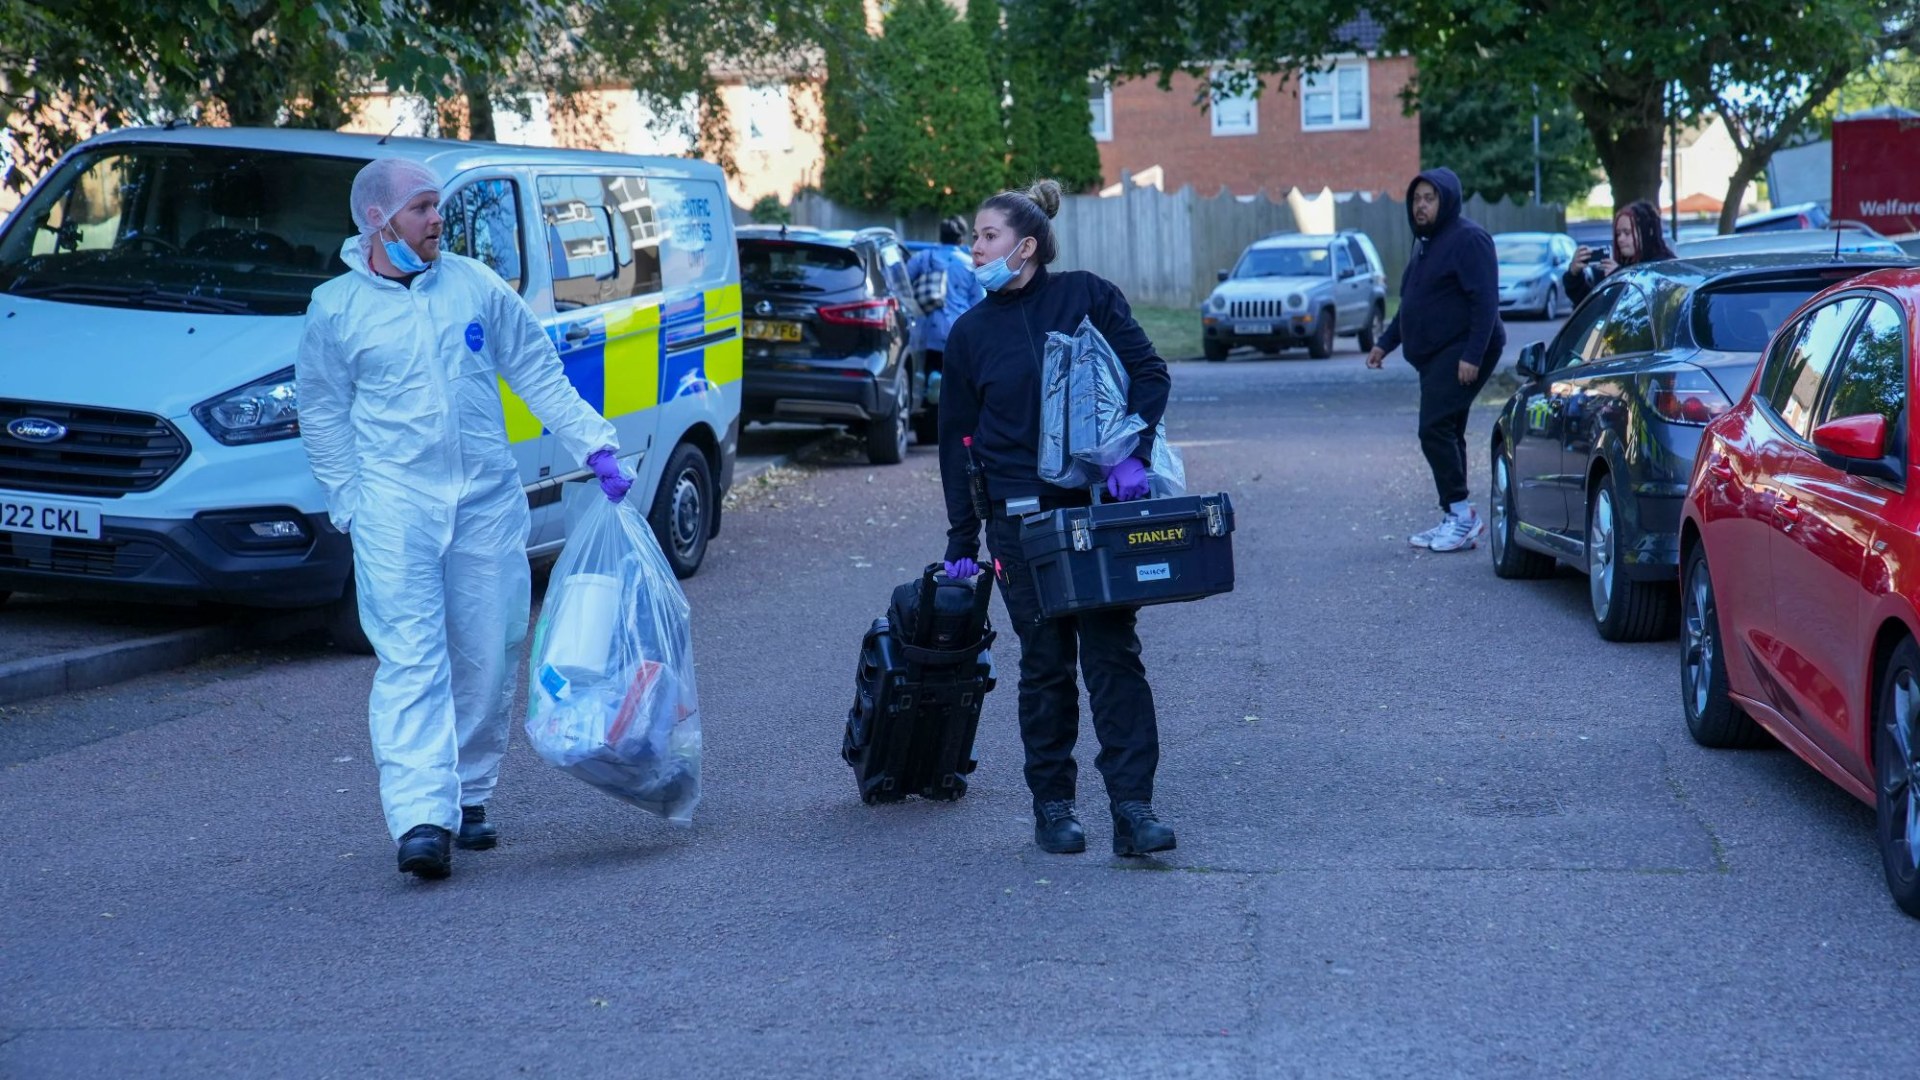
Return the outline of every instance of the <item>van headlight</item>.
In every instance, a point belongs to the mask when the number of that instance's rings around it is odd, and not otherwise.
[[[242,445],[292,438],[298,435],[298,401],[293,368],[289,367],[262,379],[213,398],[194,407],[192,413],[214,438],[226,445]]]

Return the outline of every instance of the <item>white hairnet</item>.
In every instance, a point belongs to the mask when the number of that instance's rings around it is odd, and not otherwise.
[[[350,198],[352,215],[359,232],[364,235],[373,233],[383,226],[414,197],[423,192],[438,192],[442,186],[438,177],[426,167],[414,161],[396,158],[375,159],[361,169],[353,181]],[[378,211],[377,221],[369,223],[369,209]]]

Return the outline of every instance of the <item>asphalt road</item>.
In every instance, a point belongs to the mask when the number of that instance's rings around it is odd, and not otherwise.
[[[362,709],[371,661],[277,649],[1,713],[0,1077],[539,1076],[803,1077],[1886,1076],[1920,1074],[1906,1010],[1920,988],[1920,928],[1885,899],[1868,811],[1782,751],[1706,752],[1687,740],[1679,711],[1677,644],[1605,645],[1589,629],[1583,580],[1497,581],[1484,552],[1439,557],[1404,544],[1436,511],[1416,445],[1412,372],[1369,373],[1347,352],[1333,360],[1180,365],[1169,420],[1195,487],[1231,491],[1238,514],[1234,594],[1144,613],[1141,626],[1164,731],[1158,805],[1179,830],[1180,849],[1157,861],[1113,860],[1093,769],[1080,792],[1093,850],[1065,858],[1034,849],[1015,733],[1012,635],[998,654],[1008,680],[986,703],[973,790],[957,805],[861,806],[837,753],[858,637],[895,585],[941,551],[942,530],[932,452],[887,469],[829,456],[741,501],[704,572],[688,583],[701,667],[707,794],[691,830],[668,828],[545,767],[517,735],[493,809],[506,837],[498,851],[458,854],[452,881],[427,885],[396,875],[378,808]]]

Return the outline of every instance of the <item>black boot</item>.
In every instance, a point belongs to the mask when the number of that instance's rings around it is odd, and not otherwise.
[[[1057,854],[1080,853],[1086,850],[1086,837],[1071,800],[1057,800],[1039,804],[1036,808],[1035,841],[1044,851]]]
[[[486,850],[495,847],[498,841],[498,831],[496,827],[487,823],[485,806],[462,806],[462,821],[455,841],[458,847],[467,850]]]
[[[1143,801],[1128,801],[1114,804],[1112,808],[1113,826],[1113,850],[1116,855],[1134,856],[1175,849],[1175,834],[1172,828],[1158,820],[1150,803]]]
[[[423,879],[442,879],[448,877],[451,869],[450,846],[452,835],[449,830],[431,825],[418,825],[404,834],[398,844],[398,867],[401,872],[414,874]]]

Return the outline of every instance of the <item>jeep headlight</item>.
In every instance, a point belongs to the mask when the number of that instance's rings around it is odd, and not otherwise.
[[[1298,309],[1305,307],[1305,298],[1303,294],[1297,293],[1293,293],[1287,297],[1287,303],[1290,308]]]
[[[192,409],[193,415],[217,440],[226,445],[243,445],[296,437],[298,433],[298,402],[293,368],[289,367],[264,378],[203,402]]]
[[[1226,298],[1220,294],[1216,293],[1208,299],[1207,306],[1216,312],[1225,311],[1228,305]]]

